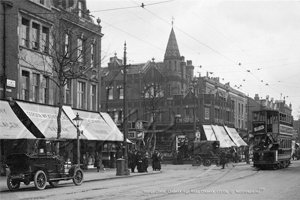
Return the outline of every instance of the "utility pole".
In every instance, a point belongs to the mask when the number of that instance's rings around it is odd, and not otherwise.
[[[129,175],[128,166],[128,147],[127,143],[128,131],[128,127],[127,110],[127,97],[126,84],[127,80],[126,65],[126,41],[124,44],[124,70],[123,75],[124,73],[123,92],[123,97],[124,95],[123,104],[123,124],[124,144],[125,149],[124,150],[124,155],[125,165],[124,167],[125,175]]]
[[[250,164],[250,157],[249,159],[250,155],[250,145],[249,141],[250,137],[249,136],[250,132],[249,128],[250,130],[250,126],[249,123],[250,125],[249,121],[250,123],[249,114],[249,106],[250,108],[249,101],[249,97],[247,97],[247,143],[248,145],[246,153],[248,155],[244,155],[247,156],[246,159],[246,163],[249,164]]]
[[[195,135],[196,133],[196,87],[197,81],[195,79],[192,81],[193,85],[193,90],[194,94],[193,101],[194,106],[193,115],[193,119],[194,117],[193,122],[193,130]]]

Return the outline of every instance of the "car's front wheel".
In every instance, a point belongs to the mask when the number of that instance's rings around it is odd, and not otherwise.
[[[9,190],[12,191],[19,189],[20,185],[20,181],[13,180],[11,177],[11,174],[9,174],[7,178],[7,185]]]
[[[84,179],[83,172],[79,167],[79,169],[75,169],[73,180],[73,183],[77,186],[81,185],[83,182],[83,177]]]
[[[41,170],[37,171],[34,177],[34,183],[36,188],[40,190],[41,190],[45,189],[47,181],[47,178],[45,173]]]

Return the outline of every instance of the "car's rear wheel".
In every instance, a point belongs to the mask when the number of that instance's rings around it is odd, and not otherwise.
[[[34,177],[34,183],[36,188],[40,190],[41,190],[45,189],[47,181],[47,178],[45,173],[41,170],[37,171]]]
[[[49,184],[53,187],[57,187],[59,183],[59,181],[49,181]]]
[[[9,190],[12,191],[19,189],[20,185],[20,181],[13,180],[11,177],[11,174],[9,174],[7,178],[7,185]]]
[[[83,172],[80,168],[79,169],[75,169],[73,180],[73,183],[77,186],[81,185],[82,184],[84,179]]]
[[[192,165],[195,166],[200,166],[202,164],[202,160],[200,156],[196,156],[193,160],[193,161]]]
[[[211,165],[211,160],[209,159],[205,159],[203,163],[203,165],[207,167]]]

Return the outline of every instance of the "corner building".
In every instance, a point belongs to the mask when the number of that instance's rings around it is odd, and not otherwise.
[[[160,150],[164,155],[164,160],[171,159],[173,151],[177,149],[187,158],[192,154],[191,148],[192,144],[195,139],[195,132],[199,131],[201,134],[201,139],[206,139],[202,125],[225,125],[229,127],[238,128],[247,132],[247,114],[246,109],[247,99],[244,94],[234,89],[229,84],[221,84],[218,77],[201,76],[197,77],[194,76],[194,67],[191,60],[185,61],[185,57],[181,55],[179,49],[176,38],[174,29],[172,28],[170,34],[163,61],[157,62],[154,58],[144,63],[131,64],[126,66],[127,78],[126,86],[127,90],[126,95],[128,110],[129,139],[133,141],[138,149],[144,149],[150,141],[156,141],[156,148]],[[123,91],[124,69],[124,58],[118,58],[116,53],[115,56],[111,57],[107,67],[103,67],[101,73],[101,110],[109,113],[112,118],[115,122],[122,130],[123,116],[123,105],[124,95]],[[144,127],[136,126],[141,123]]]

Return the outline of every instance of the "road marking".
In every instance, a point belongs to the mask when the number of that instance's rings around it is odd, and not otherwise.
[[[197,176],[195,177],[197,178],[190,179],[176,184],[169,186],[170,187],[178,186],[179,185],[189,182],[190,182],[198,179],[195,179],[198,178],[204,175],[210,171],[216,166],[214,165],[212,165],[208,170]]]

